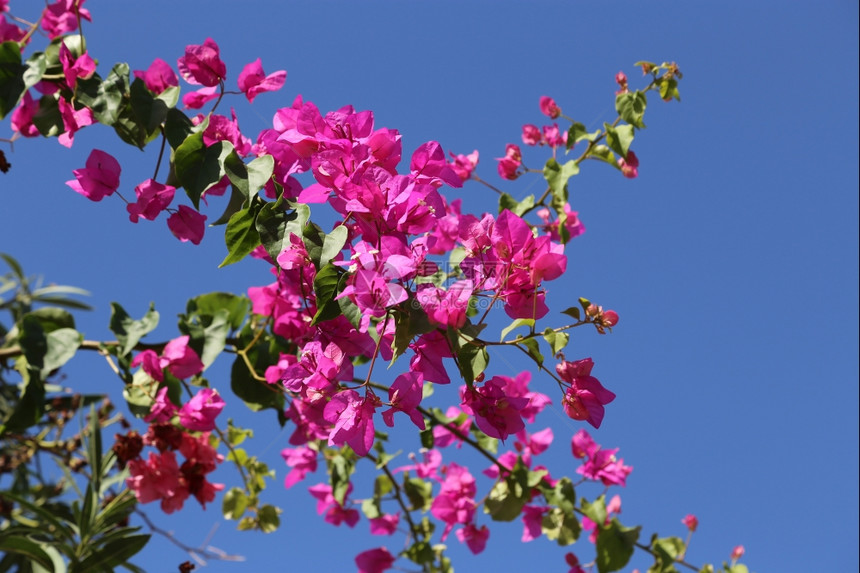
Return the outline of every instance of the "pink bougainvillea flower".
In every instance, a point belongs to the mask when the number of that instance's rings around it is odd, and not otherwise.
[[[76,179],[65,182],[72,189],[93,201],[100,201],[105,197],[114,193],[118,188],[121,168],[118,162],[114,157],[103,151],[94,148],[86,161],[86,168],[73,170]]]
[[[496,158],[498,162],[497,169],[499,174],[503,179],[513,180],[517,179],[521,174],[520,168],[522,164],[522,157],[520,149],[516,144],[507,144],[505,156],[501,158]]]
[[[171,231],[180,241],[185,242],[189,241],[196,245],[200,243],[204,235],[206,216],[185,205],[180,205],[177,211],[168,217],[167,222],[168,226]]]
[[[566,413],[575,420],[585,420],[593,426],[599,428],[605,413],[604,405],[613,401],[617,395],[603,387],[599,381],[590,374],[594,364],[591,357],[573,362],[564,361],[556,366],[556,371],[562,379],[570,384],[563,399],[563,406]]]
[[[522,519],[524,527],[521,542],[528,542],[538,538],[542,535],[542,522],[544,515],[551,509],[546,506],[533,506],[527,505],[523,507]]]
[[[695,532],[697,528],[699,523],[697,518],[694,514],[689,514],[680,521],[689,529],[690,532]]]
[[[358,511],[352,508],[346,508],[335,499],[332,493],[331,485],[326,484],[318,484],[307,489],[317,501],[317,511],[319,515],[323,515],[326,522],[336,526],[346,523],[350,527],[354,527],[359,519],[359,515]],[[347,497],[352,490],[352,485],[350,482],[347,492]]]
[[[593,456],[600,448],[600,446],[596,444],[592,438],[584,429],[580,429],[571,439],[571,445],[573,456],[579,459]]]
[[[215,427],[215,419],[220,413],[224,407],[225,403],[216,390],[209,388],[202,388],[187,403],[183,405],[179,412],[180,423],[188,430],[195,431],[212,431]]]
[[[183,95],[182,100],[184,106],[188,109],[200,109],[208,102],[218,97],[217,86],[205,87],[195,91]]]
[[[485,548],[490,532],[486,525],[482,525],[479,529],[474,523],[470,523],[456,532],[457,538],[462,542],[466,544],[470,551],[474,554],[480,554]]]
[[[48,5],[43,12],[41,22],[42,27],[48,34],[51,40],[63,34],[76,30],[78,27],[78,15],[87,21],[91,21],[91,16],[88,10],[81,8],[85,0],[58,0]]]
[[[204,366],[196,352],[188,345],[190,338],[187,334],[171,340],[165,345],[160,358],[160,364],[162,368],[167,368],[172,375],[178,378],[183,379],[187,378],[202,371]]]
[[[638,170],[639,162],[637,157],[633,151],[628,151],[626,158],[618,158],[617,164],[624,176],[631,179],[638,177]]]
[[[253,102],[254,98],[261,93],[266,92],[279,90],[285,83],[287,72],[283,70],[278,71],[266,76],[262,68],[261,59],[259,58],[253,62],[246,65],[243,69],[238,78],[238,84],[239,88],[246,96],[249,102]]]
[[[134,70],[134,77],[141,79],[149,90],[156,94],[160,94],[170,87],[178,86],[178,77],[169,64],[160,58],[156,58],[146,71]]]
[[[137,202],[127,204],[126,208],[129,214],[130,222],[137,223],[140,217],[147,220],[154,220],[161,212],[167,208],[174,198],[175,190],[173,186],[161,184],[151,179],[147,179],[135,188],[135,192],[137,196]]]
[[[736,561],[740,559],[745,553],[745,549],[743,545],[738,545],[733,548],[731,555],[731,560]]]
[[[449,164],[451,168],[460,178],[464,182],[471,178],[473,172],[479,160],[479,154],[478,150],[475,150],[469,155],[449,153],[454,158]]]
[[[167,394],[168,389],[165,385],[157,393],[156,398],[151,406],[149,414],[144,417],[144,421],[150,424],[162,424],[169,423],[178,410],[175,404],[169,398]]]
[[[64,132],[58,136],[58,143],[68,148],[72,147],[74,139],[74,134],[82,128],[95,123],[95,119],[91,110],[85,107],[77,110],[62,97],[58,101],[58,106],[63,122],[64,128]]]
[[[11,23],[7,22],[5,17],[0,13],[0,43],[8,42],[11,41],[20,43],[27,36],[27,32],[23,29]],[[1,13],[4,10],[0,10]]]
[[[365,551],[356,556],[355,561],[359,573],[382,573],[392,567],[396,559],[385,547],[381,547]]]
[[[210,87],[217,86],[226,76],[226,66],[220,58],[219,47],[211,38],[207,38],[202,45],[187,45],[185,51],[185,55],[177,60],[178,68],[183,79],[190,84]]]
[[[190,495],[188,490],[181,481],[181,476],[174,451],[165,451],[158,454],[150,452],[148,462],[140,459],[130,461],[128,467],[130,476],[126,481],[127,486],[132,490],[140,503],[147,503],[161,499],[161,509],[168,514],[182,508],[184,501]]]
[[[373,415],[380,401],[374,394],[368,394],[363,399],[353,390],[345,390],[335,394],[325,406],[324,415],[325,419],[334,425],[328,440],[328,445],[341,446],[346,443],[360,456],[366,456],[374,442],[374,432]]]
[[[370,533],[373,535],[391,535],[396,532],[399,521],[399,512],[396,514],[384,514],[379,517],[370,519]]]
[[[224,458],[211,445],[209,439],[209,432],[204,432],[198,436],[192,436],[186,433],[182,433],[182,440],[179,450],[187,458],[180,468],[183,483],[187,488],[190,494],[194,496],[205,510],[205,503],[214,501],[216,493],[224,489],[224,484],[213,484],[206,479],[206,475],[215,470],[218,464],[222,462]]]
[[[617,448],[616,448],[610,450],[600,449],[596,452],[581,466],[576,471],[590,480],[601,481],[605,486],[616,485],[626,486],[626,477],[631,473],[633,468],[623,464],[623,459],[616,458]]]
[[[616,74],[615,79],[616,83],[618,84],[620,89],[616,92],[616,96],[628,92],[628,79],[626,75],[623,71],[620,71]]]
[[[570,567],[568,573],[586,573],[584,569],[580,565],[580,563],[576,555],[569,551],[565,556],[565,560],[566,564]]]
[[[552,119],[559,117],[561,113],[561,110],[554,100],[550,97],[546,96],[541,96],[539,103],[540,111],[545,115]]]
[[[522,128],[522,140],[525,145],[534,146],[539,144],[543,141],[541,132],[538,127],[532,124],[525,124]]]
[[[475,416],[477,426],[488,436],[504,440],[508,435],[516,433],[525,428],[521,412],[529,403],[529,399],[509,392],[508,378],[503,376],[495,376],[481,385],[476,385],[471,388],[465,386],[461,387],[461,408],[466,412]]]
[[[284,487],[289,488],[305,478],[308,473],[316,472],[317,466],[317,452],[307,447],[303,446],[296,448],[285,448],[281,451],[281,455],[288,467],[292,468],[285,478]]]
[[[33,119],[36,113],[39,109],[39,102],[33,99],[29,91],[27,91],[14,111],[11,117],[11,126],[13,130],[26,137],[35,137],[41,134],[33,123]],[[1,26],[3,21],[0,21]]]
[[[91,78],[96,69],[96,64],[89,55],[85,52],[80,56],[76,58],[72,53],[64,42],[61,42],[59,52],[59,59],[63,69],[63,73],[67,84],[73,91],[78,78],[85,79]]]
[[[425,430],[425,423],[423,415],[417,410],[422,398],[423,378],[420,372],[408,372],[397,377],[389,389],[389,400],[391,408],[381,413],[385,424],[390,427],[394,426],[393,416],[396,411],[400,411],[408,415],[414,424],[421,430]]]

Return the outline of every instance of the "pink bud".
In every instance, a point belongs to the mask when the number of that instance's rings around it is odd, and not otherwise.
[[[690,532],[695,532],[697,528],[699,523],[697,518],[694,514],[689,514],[680,521],[689,529]]]
[[[603,313],[603,322],[605,326],[612,327],[618,323],[619,317],[615,311],[609,310]]]
[[[553,99],[547,96],[542,96],[539,101],[539,105],[541,112],[552,119],[559,117],[561,113],[561,110]]]
[[[744,555],[745,551],[743,545],[738,545],[732,550],[731,557],[731,561],[736,561]]]

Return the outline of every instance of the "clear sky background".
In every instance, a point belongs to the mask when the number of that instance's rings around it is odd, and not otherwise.
[[[480,150],[479,175],[520,198],[540,188],[539,178],[501,182],[492,158],[502,156],[506,142],[519,142],[522,123],[544,123],[536,103],[541,95],[552,95],[567,114],[593,129],[614,117],[615,72],[626,71],[633,87],[642,86],[636,60],[677,61],[683,73],[680,104],[649,99],[645,130],[632,145],[641,162],[639,179],[631,181],[595,163],[571,182],[571,202],[588,229],[569,246],[569,274],[549,286],[551,308],[564,309],[582,295],[619,312],[622,320],[610,337],[577,331],[566,353],[569,359],[593,356],[596,376],[618,395],[595,438],[635,468],[622,494],[624,524],[644,524],[643,541],[652,533],[684,536],[681,518],[693,512],[701,521],[687,557],[694,563],[727,560],[732,547],[742,543],[752,572],[857,571],[858,565],[858,9],[857,2],[414,2],[148,1],[144,3],[88,0],[94,21],[84,28],[103,75],[116,60],[144,70],[156,56],[174,63],[186,46],[211,37],[220,45],[232,87],[243,65],[260,56],[266,71],[288,70],[285,89],[259,96],[252,109],[237,95],[219,110],[236,105],[243,131],[252,137],[299,93],[327,112],[346,104],[375,111],[376,125],[397,128],[403,135],[405,157],[430,138],[460,154]],[[87,338],[108,338],[109,301],[116,300],[137,317],[155,300],[163,321],[153,340],[176,335],[174,317],[192,295],[218,290],[240,291],[270,282],[266,265],[254,260],[218,270],[225,252],[222,229],[210,229],[200,248],[175,241],[162,219],[133,225],[116,197],[95,205],[64,185],[94,146],[108,150],[123,163],[122,191],[127,197],[153,170],[157,148],[142,154],[96,126],[80,131],[70,151],[53,140],[20,140],[8,155],[13,170],[0,177],[0,251],[12,253],[31,274],[90,289],[96,310],[78,318]],[[243,564],[210,562],[206,572],[268,571],[324,572],[353,570],[356,552],[383,544],[396,553],[401,538],[371,537],[364,519],[353,531],[324,524],[303,488],[326,478],[323,474],[285,492],[279,452],[288,442],[270,413],[257,420],[235,399],[227,414],[258,429],[250,449],[278,471],[265,499],[284,508],[281,529],[274,534],[237,533],[228,521],[215,528],[211,544],[247,559]],[[544,539],[521,545],[521,523],[494,524],[486,552],[474,559],[452,536],[448,541],[457,571],[565,571],[562,549]],[[181,513],[165,517],[155,505],[143,508],[152,519],[190,545],[198,545],[220,521],[220,498],[203,513],[192,500]],[[543,461],[557,474],[574,472],[568,437],[580,426],[558,415],[558,406],[538,419],[555,430],[556,442]],[[85,356],[69,368],[68,385],[118,394],[121,383],[96,356]],[[135,560],[150,572],[173,571],[187,555],[160,538]],[[494,211],[496,196],[478,184],[445,192],[473,212]],[[213,385],[228,390],[228,356],[206,373]],[[511,357],[492,362],[493,373],[511,375],[528,366]],[[585,540],[572,547],[585,562],[594,555]],[[205,213],[214,221],[223,207],[216,198]],[[536,375],[533,384],[551,394],[554,384]],[[230,485],[237,477],[227,467],[216,475]],[[546,157],[527,154],[535,167]]]

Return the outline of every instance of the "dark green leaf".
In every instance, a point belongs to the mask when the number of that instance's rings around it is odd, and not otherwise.
[[[21,59],[21,46],[16,42],[11,41],[0,44],[0,120],[14,109],[27,87],[24,80],[24,74],[29,70],[28,66],[23,65]]]
[[[529,355],[535,360],[538,365],[543,365],[544,358],[539,349],[539,344],[537,340],[533,338],[524,340],[520,343],[527,349]]]
[[[155,310],[153,302],[150,304],[150,308],[141,319],[135,320],[131,318],[121,305],[115,302],[111,302],[111,314],[109,327],[120,343],[120,356],[124,356],[131,352],[143,336],[155,329],[159,321],[159,313]]]
[[[219,141],[207,147],[203,141],[202,133],[196,133],[188,136],[176,150],[173,158],[175,172],[195,208],[199,209],[200,196],[207,188],[219,182],[225,174],[224,165],[224,160],[233,150],[232,144],[226,141]]]
[[[220,268],[241,260],[260,244],[260,237],[255,225],[255,221],[258,208],[243,209],[231,216],[226,228],[225,237],[228,254],[218,267]]]
[[[0,552],[9,554],[11,553],[23,555],[34,562],[37,563],[49,571],[55,571],[51,557],[43,548],[42,544],[22,535],[18,535],[10,534],[0,531]]]
[[[409,478],[404,480],[403,488],[408,498],[413,509],[418,510],[425,510],[429,508],[432,501],[432,484],[419,478]]]
[[[165,122],[165,134],[172,149],[176,150],[193,132],[194,126],[190,119],[185,114],[179,110],[172,107],[167,111]]]
[[[317,268],[321,266],[320,264],[325,237],[326,236],[318,225],[312,222],[308,222],[302,229],[302,236],[308,256]]]
[[[222,214],[217,220],[210,224],[210,226],[219,226],[228,223],[230,219],[235,213],[239,212],[246,203],[246,198],[238,188],[231,184],[231,192],[229,201]],[[258,232],[260,228],[260,215],[259,213],[255,222]],[[261,213],[267,210],[274,203],[268,203],[262,207]]]
[[[76,87],[76,98],[79,103],[91,109],[95,118],[102,124],[112,126],[117,120],[124,106],[125,98],[129,97],[129,65],[124,63],[117,63],[103,82],[97,74],[88,79],[78,79]]]
[[[568,130],[567,149],[573,148],[576,143],[583,140],[592,141],[596,140],[601,133],[599,129],[591,133],[588,132],[583,124],[575,121]]]
[[[234,361],[231,371],[231,388],[234,394],[245,402],[246,406],[253,411],[257,411],[267,408],[274,408],[282,413],[284,401],[282,394],[275,388],[270,386],[265,382],[253,378],[241,356]],[[268,354],[257,347],[248,353],[256,370],[261,376],[267,366],[273,363],[268,358]]]
[[[580,320],[580,309],[577,307],[571,307],[561,312],[573,318],[578,321]]]
[[[201,317],[213,317],[223,310],[227,312],[228,320],[231,328],[235,330],[240,327],[250,309],[250,302],[247,297],[226,292],[214,292],[197,296],[189,300],[186,306],[186,314],[195,314]]]
[[[280,517],[279,519],[280,510],[274,506],[267,504],[265,504],[260,507],[258,512],[259,526],[260,530],[265,533],[270,533],[276,531],[280,525]]]
[[[118,539],[114,539],[95,550],[88,558],[78,564],[71,571],[82,572],[98,571],[106,568],[111,569],[118,567],[141,550],[152,537],[148,534],[125,535]]]
[[[39,108],[34,115],[32,121],[37,128],[40,134],[46,137],[54,137],[66,131],[62,116],[59,110],[57,94],[42,96],[39,101]]]
[[[316,298],[317,311],[311,324],[314,325],[334,318],[340,314],[340,306],[334,299],[337,294],[337,290],[340,277],[340,273],[339,268],[329,263],[320,268],[314,279],[314,290]]]

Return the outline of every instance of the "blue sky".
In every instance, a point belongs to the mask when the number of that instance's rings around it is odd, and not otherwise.
[[[550,307],[563,309],[582,295],[618,311],[622,320],[610,337],[577,332],[566,352],[569,358],[594,357],[596,376],[618,395],[595,438],[635,468],[622,494],[624,523],[644,525],[643,534],[684,535],[681,517],[694,512],[701,523],[687,555],[692,562],[723,561],[737,543],[747,547],[745,561],[753,571],[857,571],[858,505],[858,8],[856,2],[628,2],[592,3],[555,2],[246,2],[207,1],[126,3],[88,0],[94,23],[85,27],[91,52],[101,58],[100,72],[119,60],[143,70],[157,56],[173,63],[187,45],[212,37],[219,45],[233,83],[243,65],[260,56],[266,71],[288,70],[285,89],[259,97],[252,108],[234,98],[243,131],[253,136],[299,93],[325,111],[348,104],[375,111],[376,125],[397,128],[403,135],[405,156],[431,138],[458,154],[480,150],[479,175],[521,198],[538,180],[500,181],[494,170],[507,142],[518,142],[522,124],[543,122],[536,103],[541,95],[552,95],[567,114],[593,128],[613,119],[614,74],[622,69],[638,87],[637,60],[676,60],[684,74],[681,104],[649,100],[645,130],[632,145],[640,160],[640,177],[630,182],[611,169],[592,164],[571,182],[571,202],[588,231],[570,244],[567,278],[550,284]],[[64,185],[94,146],[111,151],[123,165],[123,192],[151,175],[157,148],[142,154],[93,127],[80,132],[71,151],[53,141],[17,141],[10,173],[0,176],[0,251],[14,254],[29,272],[92,290],[95,312],[80,316],[79,327],[90,338],[108,338],[109,301],[116,300],[137,317],[154,301],[163,318],[156,338],[175,335],[173,318],[193,295],[218,290],[242,291],[269,282],[266,266],[253,260],[217,270],[225,249],[218,229],[211,229],[200,248],[176,242],[162,220],[132,225],[119,199],[92,204]],[[219,525],[210,543],[247,559],[242,565],[211,561],[205,571],[228,572],[277,567],[304,572],[353,570],[354,553],[384,543],[395,552],[398,540],[368,536],[365,521],[349,532],[322,523],[302,485],[285,492],[279,484],[285,473],[278,454],[288,438],[267,415],[260,424],[236,403],[227,412],[241,422],[256,423],[255,448],[278,472],[267,499],[285,509],[282,529],[270,535],[235,533],[231,522]],[[474,559],[453,537],[448,541],[458,571],[564,571],[563,550],[544,540],[520,545],[521,524],[495,526],[485,553]],[[144,508],[151,518],[192,546],[201,542],[220,517],[218,501],[204,513],[193,507],[167,518],[155,506]],[[70,368],[68,383],[117,393],[120,383],[97,357],[87,356]],[[553,428],[557,439],[543,463],[573,473],[568,438],[579,426],[547,410],[542,421]],[[136,560],[149,571],[174,571],[186,554],[159,540]],[[446,192],[472,212],[493,211],[496,196],[477,184]],[[227,386],[227,360],[207,372],[212,384]],[[512,374],[527,366],[512,358],[494,362],[499,374]],[[572,547],[585,560],[593,555],[583,542]],[[213,203],[209,219],[221,213]]]

